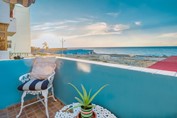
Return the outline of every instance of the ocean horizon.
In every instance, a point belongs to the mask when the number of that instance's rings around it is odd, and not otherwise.
[[[88,47],[72,48],[67,48],[70,50],[75,50],[82,49],[87,51],[88,50],[92,50],[95,52],[93,53],[100,54],[118,54],[129,55],[133,55],[150,56],[177,56],[177,46],[147,46],[149,47],[145,46],[147,47]]]
[[[154,47],[155,46],[151,47],[116,47],[100,48],[88,48],[94,50],[95,53],[102,54],[120,54],[135,55],[150,56],[176,56],[177,54],[177,46],[160,46]]]

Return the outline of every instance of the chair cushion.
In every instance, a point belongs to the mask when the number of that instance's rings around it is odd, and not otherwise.
[[[49,83],[48,79],[44,80],[34,79],[30,79],[30,80],[22,84],[18,87],[18,90],[23,91],[30,91],[28,90],[35,91],[43,90],[47,89],[48,85],[49,87]]]
[[[30,74],[30,77],[34,79],[45,79],[49,77],[55,70],[56,66],[56,58],[52,57],[43,58],[41,57],[37,57],[34,61],[32,70]]]

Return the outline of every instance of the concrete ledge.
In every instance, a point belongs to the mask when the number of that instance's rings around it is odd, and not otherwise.
[[[169,76],[177,77],[177,72],[169,71],[160,70],[156,69],[147,68],[139,67],[131,66],[119,64],[114,64],[101,62],[86,60],[78,59],[63,57],[57,57],[58,59],[62,59],[67,60],[80,62],[85,63],[100,65],[105,66],[118,68],[131,70],[143,72],[154,74],[157,74]]]

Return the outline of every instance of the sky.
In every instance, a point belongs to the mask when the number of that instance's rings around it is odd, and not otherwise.
[[[62,38],[64,41],[64,47],[117,47],[157,46],[177,46],[177,0],[36,0],[35,4],[31,5],[30,9],[31,25],[31,34],[32,46],[41,47],[44,42],[48,43],[49,48],[60,48]]]

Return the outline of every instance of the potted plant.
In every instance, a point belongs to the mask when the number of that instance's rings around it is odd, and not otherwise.
[[[92,109],[93,109],[94,105],[92,105],[92,102],[93,100],[98,94],[100,92],[107,86],[109,85],[107,84],[103,85],[99,90],[92,95],[91,96],[91,92],[92,90],[90,89],[89,93],[81,83],[82,91],[81,93],[78,89],[78,88],[71,83],[67,83],[70,85],[76,90],[80,97],[81,98],[75,97],[75,98],[79,103],[78,105],[73,107],[69,109],[68,110],[68,111],[74,108],[81,107],[81,111],[78,115],[77,118],[93,118],[91,117],[96,118],[96,114],[94,113]]]

